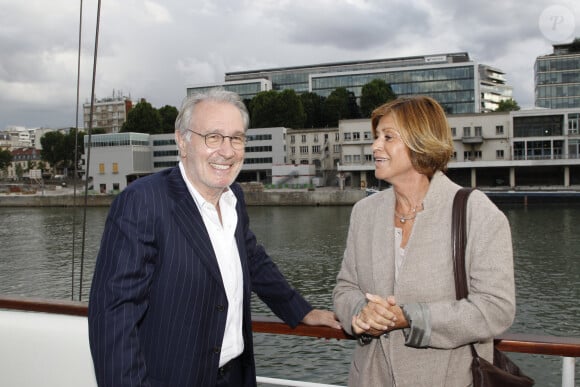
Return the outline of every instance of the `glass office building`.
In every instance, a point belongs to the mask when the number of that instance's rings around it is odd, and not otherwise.
[[[575,108],[580,107],[580,38],[569,44],[553,45],[553,54],[537,57],[534,68],[535,78],[535,105],[539,107],[555,109],[560,108]]]
[[[466,52],[426,56],[420,56],[362,61],[333,63],[259,70],[232,72],[225,74],[225,82],[216,86],[228,87],[237,83],[267,80],[272,90],[292,89],[298,93],[311,92],[326,97],[339,86],[353,92],[359,102],[363,86],[374,79],[384,79],[398,96],[407,96],[420,94],[432,96],[440,103],[449,114],[485,112],[495,110],[499,101],[511,98],[512,88],[507,85],[501,70],[484,65],[480,65],[471,60]],[[188,94],[207,85],[188,89]],[[252,98],[251,93],[247,93],[243,98]]]

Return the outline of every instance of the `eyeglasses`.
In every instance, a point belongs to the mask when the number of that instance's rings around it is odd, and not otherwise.
[[[223,143],[225,138],[230,138],[230,144],[234,149],[239,150],[244,149],[246,141],[246,135],[230,136],[225,136],[219,133],[214,133],[202,134],[194,131],[190,129],[187,130],[199,136],[204,138],[205,143],[208,148],[214,149],[220,147]]]

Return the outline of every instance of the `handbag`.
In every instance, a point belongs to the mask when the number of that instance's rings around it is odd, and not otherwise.
[[[473,359],[471,366],[474,387],[526,387],[534,385],[534,380],[524,374],[516,364],[506,355],[494,347],[493,360],[493,364],[482,358],[478,354],[473,343],[470,344]],[[451,234],[452,248],[454,263],[454,269],[456,296],[457,300],[467,297],[468,291],[467,286],[465,264],[465,248],[467,235],[466,230],[466,213],[467,199],[474,188],[461,188],[456,194],[454,198],[452,214],[452,230]]]

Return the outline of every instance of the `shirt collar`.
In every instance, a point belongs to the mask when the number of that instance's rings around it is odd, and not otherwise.
[[[180,161],[178,165],[183,179],[196,205],[200,211],[205,207],[209,205],[213,208],[213,204],[206,200],[193,185],[188,179],[182,162]],[[227,205],[235,208],[236,202],[237,204],[237,199],[234,193],[227,186],[222,193],[219,200],[221,203],[222,199]]]

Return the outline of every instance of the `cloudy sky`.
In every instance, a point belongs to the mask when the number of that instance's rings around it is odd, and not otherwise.
[[[551,54],[553,43],[567,43],[580,34],[580,1],[576,0],[316,0],[104,0],[101,4],[100,28],[95,93],[98,99],[123,93],[137,100],[144,97],[156,108],[168,105],[179,107],[188,86],[223,81],[225,72],[348,61],[468,51],[473,61],[502,69],[514,91],[514,99],[523,107],[533,107],[533,65],[537,56]],[[58,128],[75,125],[77,68],[79,37],[80,0],[0,0],[0,130],[13,126]],[[98,0],[83,0],[80,104],[90,99],[97,8]]]

